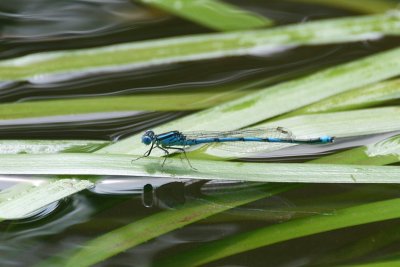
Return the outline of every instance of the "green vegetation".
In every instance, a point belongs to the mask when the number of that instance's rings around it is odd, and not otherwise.
[[[188,1],[176,0],[140,0],[142,3],[162,9],[168,12],[182,17],[204,26],[220,31],[227,31],[265,27],[270,26],[273,22],[265,17],[243,10],[224,2],[216,0]]]
[[[302,77],[265,87],[254,86],[245,91],[231,85],[227,88],[194,92],[178,92],[32,101],[0,104],[0,120],[5,125],[18,123],[19,119],[108,112],[143,111],[192,111],[191,115],[154,127],[156,133],[172,130],[231,130],[249,127],[271,127],[282,126],[288,128],[298,137],[318,136],[327,134],[342,138],[355,137],[360,139],[373,134],[385,134],[387,138],[351,149],[331,151],[317,159],[300,163],[246,163],[235,159],[240,158],[241,154],[218,150],[218,146],[212,146],[188,153],[192,164],[197,170],[190,169],[186,161],[173,157],[167,159],[165,167],[161,167],[162,153],[155,150],[151,157],[133,161],[147,149],[140,141],[140,133],[113,142],[89,140],[45,140],[0,140],[0,174],[13,175],[18,183],[0,192],[0,221],[22,219],[54,202],[95,186],[101,175],[131,176],[135,179],[161,178],[259,182],[247,183],[229,192],[190,199],[186,204],[147,216],[83,241],[81,246],[69,248],[38,262],[38,266],[91,266],[170,232],[211,217],[249,203],[320,183],[376,184],[380,183],[400,184],[400,137],[399,104],[400,94],[400,46],[389,49],[355,60],[320,70]],[[133,71],[137,68],[151,68],[156,65],[194,61],[240,56],[270,55],[302,46],[330,45],[373,40],[383,37],[400,35],[400,16],[398,11],[382,12],[394,7],[396,2],[368,0],[362,4],[346,1],[295,0],[309,3],[329,5],[364,13],[378,13],[374,15],[339,18],[272,27],[270,19],[221,1],[206,0],[202,2],[170,0],[140,0],[141,4],[156,8],[215,30],[230,32],[191,35],[75,50],[39,53],[0,61],[0,80],[18,82],[69,79],[74,80],[86,75],[101,75],[105,72]],[[278,224],[264,224],[193,247],[183,249],[154,263],[158,266],[196,266],[259,248],[326,232],[399,218],[400,200],[392,196],[378,196],[372,200],[357,192],[344,193],[336,196],[338,203],[343,197],[349,202],[339,203],[333,213],[306,213]],[[398,234],[372,233],[370,237],[378,241],[376,247],[370,245],[368,238],[351,243],[349,251],[344,248],[314,262],[329,265],[345,263],[384,247],[399,239]],[[393,266],[399,263],[397,254],[368,263],[362,262],[361,266]],[[310,202],[322,201],[324,197],[310,194]],[[350,202],[357,195],[361,201]],[[31,175],[39,175],[30,181]]]
[[[57,74],[56,80],[73,76],[78,77],[90,73],[102,71],[119,71],[136,68],[187,61],[200,60],[258,53],[272,53],[297,46],[304,45],[315,45],[350,42],[376,38],[385,35],[400,35],[399,16],[395,14],[384,14],[359,17],[336,19],[277,27],[272,29],[224,33],[206,34],[190,36],[177,37],[115,45],[97,48],[55,52],[41,53],[13,59],[0,61],[0,81],[32,79],[45,79],[51,74]]]

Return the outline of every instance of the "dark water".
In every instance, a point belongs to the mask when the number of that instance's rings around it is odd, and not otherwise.
[[[5,103],[57,98],[70,98],[88,96],[148,94],[156,92],[177,92],[246,90],[274,84],[330,66],[356,59],[398,46],[400,39],[392,37],[378,40],[358,43],[297,48],[270,56],[246,56],[159,66],[141,70],[86,77],[82,79],[43,83],[19,82],[1,85],[0,101]],[[173,209],[193,199],[202,199],[207,195],[223,192],[228,194],[233,187],[250,185],[231,183],[220,184],[154,178],[145,180],[133,177],[101,177],[95,187],[53,204],[22,220],[0,222],[0,266],[30,266],[68,249],[80,247],[87,241],[120,227],[167,209]],[[0,58],[10,58],[34,52],[88,47],[171,36],[210,32],[206,28],[130,1],[117,0],[99,1],[45,1],[12,0],[0,2]],[[164,235],[109,259],[97,266],[150,266],[159,259],[185,252],[197,246],[235,234],[305,216],[317,214],[332,216],[338,208],[397,197],[399,190],[397,185],[335,185],[310,185],[232,209]],[[333,231],[285,242],[229,257],[209,264],[209,266],[330,266],[335,264],[367,261],[397,253],[400,237],[385,241],[374,250],[354,258],[328,258],[339,249],[351,248],[363,237],[373,244],[374,236],[398,231],[398,219]],[[185,115],[183,112],[148,112],[138,111],[128,114],[104,114],[95,117],[81,116],[70,117],[66,116],[0,122],[0,139],[76,139],[115,140]],[[271,18],[282,24],[318,19],[354,15],[347,11],[313,5],[302,5],[279,1],[235,1],[230,2]],[[382,141],[398,132],[359,138],[339,139],[336,144],[318,149],[303,147],[242,160],[247,161],[303,162],[346,149]],[[33,182],[44,177],[0,176],[0,190],[22,181]]]

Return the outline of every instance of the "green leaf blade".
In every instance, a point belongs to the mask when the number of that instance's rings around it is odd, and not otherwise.
[[[374,166],[352,165],[314,164],[286,163],[268,163],[260,164],[254,163],[226,162],[199,160],[192,160],[192,165],[199,169],[195,171],[188,167],[184,168],[180,160],[171,159],[166,167],[162,167],[158,159],[145,158],[132,164],[132,157],[128,155],[107,155],[88,153],[66,153],[53,155],[45,154],[5,155],[0,163],[0,174],[26,174],[49,175],[113,175],[147,177],[179,178],[186,179],[227,180],[263,182],[322,183],[400,183],[400,168],[393,166],[384,167]],[[20,162],[27,162],[21,167]]]
[[[72,115],[92,113],[109,112],[147,111],[188,111],[204,109],[239,97],[245,95],[245,92],[219,93],[201,93],[181,93],[140,95],[113,97],[96,97],[73,99],[45,100],[17,103],[12,103],[0,104],[0,119],[8,120],[24,118],[65,115]]]
[[[233,5],[216,0],[189,1],[175,0],[139,0],[143,3],[166,11],[215,30],[222,31],[227,31],[249,29],[269,26],[273,24],[272,20],[270,20],[261,16],[248,11],[243,10]]]
[[[363,108],[386,103],[392,101],[400,100],[400,79],[392,79],[394,80],[389,80],[359,88],[333,96],[329,98],[307,106],[284,115],[278,118],[294,116],[300,114],[304,114],[339,111]]]

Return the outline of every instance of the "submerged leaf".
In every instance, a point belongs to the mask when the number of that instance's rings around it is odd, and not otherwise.
[[[395,198],[351,207],[337,210],[333,216],[319,215],[311,216],[265,227],[235,235],[197,247],[189,251],[184,252],[174,257],[168,257],[164,262],[160,262],[155,266],[197,266],[226,257],[261,247],[278,243],[284,241],[347,227],[375,222],[398,218],[400,217],[400,198]]]
[[[272,196],[296,187],[296,185],[288,184],[276,184],[274,185],[262,185],[257,189],[246,189],[229,194],[224,194],[221,196],[208,197],[203,200],[194,200],[187,204],[174,210],[160,212],[110,232],[92,240],[81,249],[72,250],[41,263],[36,266],[78,266],[90,266],[124,251],[130,248],[173,230],[208,217],[212,215],[265,197]]]

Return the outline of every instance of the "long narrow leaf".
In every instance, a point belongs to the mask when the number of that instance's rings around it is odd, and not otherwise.
[[[146,158],[132,164],[132,157],[128,155],[105,155],[89,153],[84,154],[66,153],[53,155],[43,154],[9,155],[3,156],[0,165],[0,174],[76,175],[121,175],[145,177],[149,176],[158,177],[174,178],[178,176],[183,179],[232,180],[262,182],[270,182],[343,183],[400,183],[400,167],[379,167],[373,166],[351,165],[313,164],[308,165],[292,163],[288,164],[278,163],[241,163],[198,160],[191,162],[198,170],[192,170],[188,167],[184,167],[179,159],[170,159],[167,166],[162,167],[159,160]],[[22,167],[21,162],[25,163]]]
[[[394,79],[363,87],[339,94],[329,98],[307,106],[284,115],[278,118],[289,117],[301,114],[305,114],[338,111],[360,108],[364,108],[376,105],[380,105],[386,102],[400,100],[400,79]]]
[[[226,31],[246,29],[257,28],[271,25],[272,21],[259,15],[241,9],[237,7],[221,1],[217,0],[187,1],[177,0],[140,0],[141,2],[164,10],[210,28],[221,31]]]
[[[331,134],[339,137],[356,136],[380,133],[399,130],[400,125],[396,119],[400,114],[400,107],[384,107],[386,108],[365,109],[361,110],[337,112],[320,114],[303,115],[289,118],[283,120],[264,123],[265,124],[259,124],[260,127],[270,127],[274,125],[279,125],[291,129],[296,136],[303,137],[317,135]]]
[[[72,99],[46,100],[18,103],[0,104],[0,119],[12,119],[36,117],[46,116],[67,115],[72,115],[88,113],[105,112],[130,111],[174,111],[197,110],[211,107],[218,104],[243,96],[246,92],[237,91],[228,93],[224,92],[218,93],[189,93],[157,94],[127,96],[111,97],[100,97]]]
[[[400,34],[400,18],[395,14],[386,14],[369,16],[327,20],[279,27],[273,29],[265,30],[200,35],[179,37],[115,45],[99,48],[43,53],[36,54],[14,59],[0,61],[0,80],[47,79],[46,74],[59,74],[56,78],[71,78],[71,75],[82,75],[102,71],[119,71],[136,67],[145,67],[160,64],[193,60],[200,60],[237,55],[275,51],[299,45],[314,45],[347,42],[374,39],[390,34]]]

